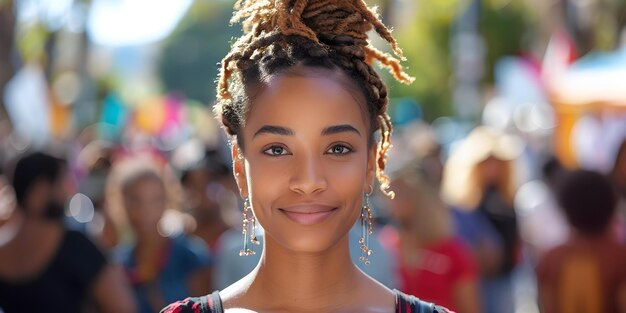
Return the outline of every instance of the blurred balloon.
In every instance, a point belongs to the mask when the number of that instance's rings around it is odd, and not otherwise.
[[[69,216],[73,217],[77,221],[81,223],[86,223],[92,221],[94,217],[94,207],[93,203],[90,198],[85,195],[81,193],[77,193],[71,198],[69,206]]]

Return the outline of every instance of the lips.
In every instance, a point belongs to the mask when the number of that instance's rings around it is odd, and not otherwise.
[[[320,223],[324,221],[334,214],[337,209],[338,208],[330,206],[324,205],[310,205],[300,205],[283,208],[279,209],[279,211],[287,216],[291,220],[299,224],[306,225],[312,225]]]

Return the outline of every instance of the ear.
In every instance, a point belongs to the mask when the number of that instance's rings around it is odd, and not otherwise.
[[[231,154],[233,162],[233,173],[236,182],[238,186],[240,195],[245,199],[248,195],[248,189],[246,176],[245,171],[245,167],[243,154],[237,143],[234,143],[231,148]]]
[[[374,142],[369,149],[368,153],[367,166],[366,179],[364,187],[364,193],[369,193],[373,191],[369,189],[374,187],[374,180],[376,176],[377,160],[377,156],[378,145]]]

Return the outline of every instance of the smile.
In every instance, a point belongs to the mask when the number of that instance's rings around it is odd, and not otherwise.
[[[330,217],[338,209],[330,206],[320,205],[299,205],[286,208],[279,209],[279,211],[286,215],[289,219],[299,224],[306,225],[312,225],[320,223],[324,221]]]

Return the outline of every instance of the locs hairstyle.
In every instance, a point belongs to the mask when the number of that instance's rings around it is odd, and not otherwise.
[[[391,146],[390,141],[392,126],[387,110],[388,104],[387,88],[372,66],[374,59],[389,70],[394,78],[404,83],[410,84],[414,79],[404,72],[400,63],[404,57],[389,29],[381,22],[376,13],[361,0],[239,0],[235,5],[235,12],[231,22],[243,22],[243,34],[233,45],[231,51],[222,60],[217,89],[218,101],[215,110],[227,133],[235,137],[239,146],[244,150],[244,144],[240,137],[250,103],[254,96],[253,90],[259,90],[271,77],[284,72],[295,66],[318,67],[341,72],[361,90],[365,99],[371,127],[370,143],[374,142],[374,133],[380,129],[381,137],[377,154],[377,177],[385,194],[393,198],[393,192],[389,190],[389,179],[384,173],[387,153]],[[389,43],[396,57],[380,51],[368,42],[367,32],[373,29]]]

